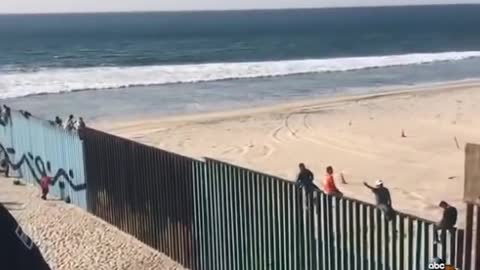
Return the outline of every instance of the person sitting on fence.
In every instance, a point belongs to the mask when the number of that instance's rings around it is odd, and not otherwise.
[[[10,213],[4,205],[0,203],[0,260],[2,268],[0,269],[13,270],[50,270],[50,268],[36,245],[22,229],[14,217]]]
[[[73,130],[75,127],[75,123],[74,116],[72,115],[70,115],[66,123],[65,124],[65,129],[71,131],[69,130]]]
[[[30,112],[23,110],[19,110],[20,113],[27,119],[29,119],[32,115]]]
[[[42,193],[41,199],[46,200],[49,192],[49,186],[51,182],[51,177],[45,175],[41,178],[40,183],[40,185]]]
[[[63,123],[62,119],[58,116],[56,116],[55,119],[55,124],[60,127],[63,127]]]
[[[5,105],[3,105],[3,107],[1,111],[0,118],[0,124],[4,126],[6,126],[9,122],[11,112],[9,107]]]
[[[76,121],[75,125],[75,129],[78,130],[85,128],[86,128],[86,125],[82,117],[78,117],[80,118]]]
[[[453,230],[455,225],[457,221],[457,217],[458,213],[456,208],[450,205],[446,202],[442,200],[439,204],[439,207],[444,208],[442,218],[436,225],[436,243],[441,243],[441,241],[445,239],[445,235],[441,232],[444,230]]]
[[[307,191],[315,190],[319,190],[317,186],[313,184],[314,178],[314,174],[308,169],[306,167],[304,163],[300,163],[299,166],[299,173],[297,177],[296,184],[301,188],[305,187],[306,189],[307,187]]]
[[[392,203],[390,193],[388,189],[384,187],[383,181],[379,179],[376,183],[376,187],[372,187],[365,182],[364,181],[364,185],[368,188],[374,193],[376,201],[376,205],[378,209],[382,211],[387,219],[388,220],[392,220],[394,217],[395,212],[394,211],[392,207]]]
[[[329,165],[326,169],[326,174],[323,181],[323,189],[324,193],[328,195],[339,196],[339,197],[343,196],[343,193],[339,191],[335,184],[334,178],[333,175],[334,172],[332,167],[330,166]]]

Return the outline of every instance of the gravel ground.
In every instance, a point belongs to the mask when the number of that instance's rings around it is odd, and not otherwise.
[[[144,270],[185,269],[165,255],[154,250],[136,239],[77,207],[53,200],[44,201],[40,199],[40,190],[31,186],[14,186],[11,179],[0,178],[0,201],[7,207],[24,229],[37,244],[51,267],[55,270],[91,269],[96,270]]]

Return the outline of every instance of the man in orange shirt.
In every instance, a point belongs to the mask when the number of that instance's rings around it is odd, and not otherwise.
[[[326,169],[326,174],[323,181],[323,189],[324,193],[328,195],[339,196],[343,196],[343,193],[338,190],[335,184],[333,174],[333,168],[330,166],[329,165]]]

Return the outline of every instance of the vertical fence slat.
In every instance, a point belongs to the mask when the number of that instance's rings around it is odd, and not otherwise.
[[[340,199],[334,195],[333,199],[334,203],[334,224],[335,222],[334,231],[334,238],[335,242],[334,243],[335,247],[336,269],[342,269],[342,261],[343,263],[342,256],[342,249],[341,244],[342,246],[341,225],[341,214],[340,210],[341,208],[340,203]]]
[[[325,269],[324,261],[325,262],[323,251],[324,253],[325,245],[325,239],[323,235],[323,232],[321,228],[325,226],[322,222],[323,212],[325,211],[322,207],[323,193],[319,192],[315,192],[316,212],[317,221],[316,225],[317,241],[317,261],[317,265],[314,269]]]
[[[290,256],[288,256],[290,263],[290,264],[288,268],[289,269],[297,270],[296,259],[296,253],[298,248],[295,236],[296,231],[295,230],[296,218],[294,213],[296,212],[294,211],[295,205],[295,194],[294,192],[295,188],[293,185],[289,185],[288,188],[288,207],[289,205],[288,226],[289,243],[290,251]]]
[[[355,267],[352,269],[358,270],[362,270],[362,257],[364,261],[366,257],[367,256],[362,256],[363,251],[361,238],[362,239],[363,235],[365,235],[362,221],[363,221],[360,210],[361,210],[360,205],[359,203],[355,202],[353,202],[354,210],[354,222],[353,220],[354,226],[355,248],[355,252],[353,252],[353,256],[355,261]]]
[[[306,231],[307,249],[306,254],[307,261],[307,265],[308,269],[315,269],[316,264],[315,231],[314,232],[315,220],[314,216],[315,214],[315,205],[313,197],[313,191],[309,191],[306,195],[307,215]]]
[[[429,223],[428,225],[425,221],[423,224],[423,231],[424,229],[423,236],[424,236],[423,241],[424,260],[423,266],[424,265],[428,265],[431,259],[430,256],[429,249],[431,242],[430,244],[429,235],[430,235],[429,230]]]
[[[476,224],[475,236],[476,234],[475,241],[475,251],[474,255],[475,263],[474,269],[479,269],[480,267],[480,207],[478,206],[476,206],[476,216],[475,222]]]
[[[376,247],[375,238],[375,213],[376,209],[370,206],[369,208],[368,206],[368,214],[369,220],[368,224],[369,232],[368,230],[369,238],[369,243],[368,241],[369,247],[369,269],[373,270],[376,269],[376,263],[375,258],[378,258],[375,253],[375,245]]]
[[[367,270],[369,266],[368,264],[370,260],[368,256],[369,252],[369,241],[370,241],[368,236],[370,232],[369,229],[368,224],[369,222],[367,218],[368,206],[362,203],[361,208],[361,225],[362,223],[360,234],[361,232],[362,237],[361,246],[362,250],[361,252],[361,256],[359,260],[363,261],[362,266],[362,270]]]
[[[409,268],[413,268],[414,266],[414,257],[413,250],[414,240],[413,221],[409,216],[407,219],[407,246],[408,244],[407,251],[407,256],[408,262],[407,269]]]
[[[453,230],[455,231],[451,231],[450,236],[450,244],[449,246],[450,248],[448,252],[449,252],[449,260],[446,262],[452,265],[456,265],[456,255],[457,249],[456,251],[457,243],[457,230]],[[445,256],[445,254],[440,255],[443,256]]]
[[[417,220],[416,225],[416,238],[415,255],[415,268],[413,269],[420,269],[420,268],[423,264],[422,260],[421,262],[422,252],[422,230],[423,222],[419,220]]]
[[[332,264],[331,263],[332,259],[331,252],[331,242],[330,237],[331,239],[330,228],[330,220],[331,206],[328,201],[329,201],[329,196],[328,196],[323,193],[321,193],[322,203],[322,207],[321,209],[323,210],[322,217],[323,230],[322,231],[324,238],[324,245],[323,247],[324,251],[323,255],[324,261],[324,268],[322,269],[331,269]]]
[[[348,240],[348,262],[347,269],[355,269],[355,257],[354,252],[356,247],[355,244],[355,227],[356,229],[354,216],[355,212],[355,203],[351,201],[348,201],[347,209],[348,209]]]
[[[472,251],[473,229],[473,220],[474,208],[472,204],[467,204],[466,221],[465,233],[465,237],[464,260],[463,267],[462,269],[466,270],[470,270],[472,265],[472,256],[471,258]]]
[[[335,250],[334,242],[335,240],[333,236],[334,235],[333,228],[333,222],[334,224],[333,216],[334,214],[332,200],[333,202],[333,198],[328,195],[326,196],[327,200],[328,217],[327,221],[328,227],[327,235],[328,233],[329,243],[329,259],[330,265],[328,269],[336,269]]]
[[[388,220],[386,220],[386,215],[384,212],[382,221],[384,225],[383,228],[384,233],[383,240],[383,258],[384,262],[383,267],[384,270],[388,270],[390,267],[390,244],[391,242],[389,238],[389,224],[390,224]]]
[[[406,240],[404,228],[405,222],[405,221],[403,216],[398,216],[399,226],[399,242],[399,250],[397,270],[408,269],[405,265],[406,260],[405,255],[405,238]],[[396,256],[396,254],[393,255]]]
[[[465,269],[463,268],[464,250],[464,239],[465,235],[463,230],[458,230],[457,233],[457,246],[456,261],[455,266],[460,269]]]
[[[392,222],[391,233],[391,242],[392,246],[391,255],[391,268],[392,270],[397,269],[398,255],[398,241],[397,243],[398,224],[400,217],[396,216],[393,220]]]
[[[383,221],[381,212],[377,209],[374,210],[376,219],[375,221],[376,239],[376,269],[378,270],[382,270],[383,268],[383,259],[382,252],[383,248],[382,231],[382,225]]]
[[[348,223],[347,220],[347,200],[343,199],[341,201],[341,209],[340,207],[341,213],[341,224],[342,230],[341,228],[342,241],[341,245],[342,251],[341,249],[342,259],[342,269],[348,269],[348,261],[349,263],[348,252],[349,248],[348,247],[348,242],[349,240],[347,234]]]

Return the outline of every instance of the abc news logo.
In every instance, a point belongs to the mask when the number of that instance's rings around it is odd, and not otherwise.
[[[428,264],[428,269],[431,270],[457,270],[454,266],[445,264],[443,263],[434,263],[436,262]]]

